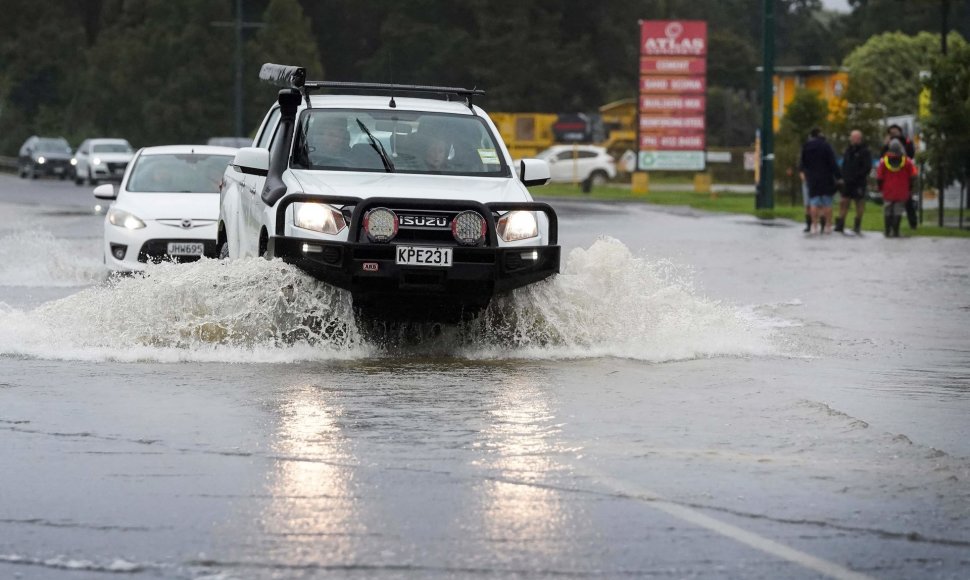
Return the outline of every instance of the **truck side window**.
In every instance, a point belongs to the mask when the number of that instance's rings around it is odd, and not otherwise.
[[[264,127],[262,134],[260,136],[256,146],[260,148],[268,148],[272,139],[276,132],[279,123],[280,109],[277,107],[271,112],[268,120]]]

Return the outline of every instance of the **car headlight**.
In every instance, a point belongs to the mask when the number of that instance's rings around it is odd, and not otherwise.
[[[335,235],[347,226],[342,212],[326,204],[314,203],[294,203],[293,222],[296,227],[311,230],[330,235]]]
[[[92,161],[93,165],[101,165],[102,161],[100,158],[95,157]]]
[[[72,157],[70,160],[70,165],[75,166],[77,165],[77,159]]]
[[[107,214],[108,221],[113,225],[131,230],[138,229],[146,227],[145,223],[136,216],[126,211],[114,208],[110,208]]]
[[[40,164],[44,164],[46,161],[45,157],[41,156],[40,155],[37,159],[37,163]]]
[[[512,211],[499,218],[497,225],[497,232],[504,241],[509,242],[532,238],[538,236],[538,226],[534,213],[529,211]]]

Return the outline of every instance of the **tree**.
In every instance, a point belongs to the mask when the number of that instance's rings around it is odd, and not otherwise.
[[[230,101],[231,81],[231,46],[210,23],[229,19],[229,2],[199,2],[192,0],[145,0],[134,2],[105,2],[103,14],[105,23],[94,46],[88,51],[81,89],[73,114],[67,121],[88,136],[116,136],[128,138],[134,145],[204,142],[208,136],[229,134],[231,125]]]
[[[868,90],[875,96],[877,102],[885,106],[888,115],[914,114],[918,107],[918,96],[921,89],[920,71],[929,70],[935,55],[939,53],[940,35],[924,32],[911,36],[897,32],[889,32],[870,38],[866,43],[852,51],[845,59],[843,64],[847,67],[854,83],[865,82],[869,84]],[[955,49],[965,44],[964,39],[955,31],[948,36],[948,44]]]
[[[945,57],[941,55],[934,60],[926,85],[931,92],[930,116],[924,127],[927,148],[923,155],[928,167],[935,174],[929,176],[932,182],[936,181],[937,172],[942,168],[944,183],[960,182],[965,188],[970,180],[970,44],[955,48]]]
[[[885,116],[885,107],[881,105],[872,90],[873,83],[868,79],[864,73],[860,73],[856,76],[850,77],[847,89],[842,96],[845,102],[845,107],[836,113],[829,122],[830,140],[837,152],[842,151],[848,144],[848,137],[852,130],[858,130],[862,132],[864,140],[872,147],[879,147],[882,128],[882,120]]]
[[[808,137],[811,130],[816,127],[826,130],[829,116],[829,109],[828,102],[815,91],[806,89],[798,89],[788,106],[782,119],[776,141],[775,154],[777,173],[779,177],[784,176],[789,179],[789,185],[793,188],[797,178],[801,147]]]
[[[244,82],[247,86],[246,118],[249,125],[255,130],[279,89],[259,81],[258,72],[263,63],[268,62],[305,67],[309,80],[323,80],[324,70],[310,22],[305,16],[302,8],[297,0],[271,0],[261,18],[264,25],[248,44],[246,62],[250,64],[244,72]]]

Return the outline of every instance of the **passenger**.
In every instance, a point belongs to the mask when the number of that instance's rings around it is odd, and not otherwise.
[[[810,232],[819,233],[827,233],[831,231],[832,223],[832,203],[837,186],[837,182],[841,181],[841,174],[837,164],[834,151],[827,141],[819,128],[813,128],[810,134],[810,139],[802,146],[800,161],[800,170],[808,188],[811,223]]]
[[[448,158],[451,146],[444,138],[439,135],[430,135],[424,139],[424,149],[423,160],[428,171],[438,172],[446,170],[448,166]]]
[[[916,178],[918,172],[916,166],[906,153],[904,144],[899,140],[890,140],[887,154],[882,157],[877,168],[877,180],[884,199],[884,225],[886,237],[900,237],[900,224],[903,216],[906,211],[906,203],[910,199],[915,188]]]
[[[835,231],[844,232],[845,222],[851,201],[855,201],[856,209],[853,230],[857,235],[861,234],[861,225],[865,207],[868,177],[872,169],[872,155],[863,140],[862,132],[858,130],[853,130],[850,135],[850,143],[843,155],[842,173],[845,182],[840,201],[840,214],[836,221]]]

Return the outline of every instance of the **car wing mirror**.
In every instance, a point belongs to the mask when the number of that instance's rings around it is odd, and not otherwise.
[[[237,151],[231,165],[235,170],[248,175],[265,176],[268,174],[269,162],[269,150],[255,147],[245,147]]]
[[[520,168],[519,175],[522,182],[527,186],[545,185],[550,180],[551,176],[549,164],[545,160],[537,159],[522,159],[520,162]]]
[[[99,199],[110,200],[116,199],[117,195],[114,188],[113,184],[108,183],[97,186],[93,191],[94,196]]]

